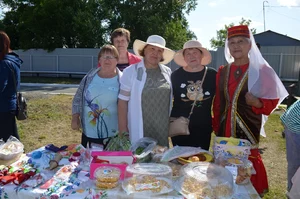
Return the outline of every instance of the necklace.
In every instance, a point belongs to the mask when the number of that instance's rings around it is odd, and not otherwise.
[[[242,70],[240,66],[238,66],[238,68],[234,71],[234,75],[235,79],[238,79],[242,73]]]

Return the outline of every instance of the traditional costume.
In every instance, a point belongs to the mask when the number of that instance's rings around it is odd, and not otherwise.
[[[241,25],[232,27],[228,29],[228,37],[225,44],[225,56],[229,64],[219,68],[216,79],[216,94],[213,107],[214,116],[213,123],[213,128],[218,136],[239,138],[249,140],[252,145],[251,153],[249,159],[253,164],[256,171],[256,175],[252,175],[251,180],[258,193],[262,194],[268,190],[268,184],[266,171],[260,156],[258,149],[260,134],[265,136],[263,126],[267,119],[267,117],[288,94],[281,81],[274,71],[263,57],[256,45],[253,35],[246,25]],[[248,54],[249,58],[249,63],[239,66],[233,64],[234,59],[230,54],[228,44],[228,40],[236,36],[242,36],[251,39],[251,48]],[[259,99],[263,105],[260,109],[246,104],[245,94],[249,92]]]

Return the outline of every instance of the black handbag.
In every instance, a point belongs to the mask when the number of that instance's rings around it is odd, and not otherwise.
[[[27,103],[25,97],[21,94],[23,93],[17,92],[17,88],[15,76],[15,72],[14,72],[13,68],[9,67],[12,72],[14,84],[17,100],[17,104],[16,115],[17,120],[23,120],[27,119],[28,115],[27,114]]]
[[[18,92],[17,95],[17,103],[16,118],[19,120],[23,120],[27,119],[28,115],[27,114],[27,103],[25,97],[21,94],[23,93]]]

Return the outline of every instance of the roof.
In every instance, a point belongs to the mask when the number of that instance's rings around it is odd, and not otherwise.
[[[285,35],[269,30],[262,32],[254,35],[255,41],[261,44],[261,46],[300,46],[300,40]]]

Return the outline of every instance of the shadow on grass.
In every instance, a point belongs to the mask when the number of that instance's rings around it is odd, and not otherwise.
[[[265,151],[269,148],[265,147],[262,147],[264,148],[260,148],[258,149],[260,154],[263,154],[264,152]]]

